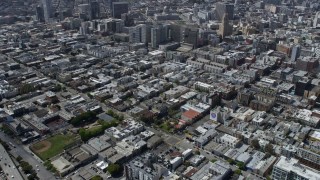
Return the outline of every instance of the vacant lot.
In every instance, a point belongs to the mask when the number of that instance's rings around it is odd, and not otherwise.
[[[76,137],[75,135],[69,134],[66,135],[60,134],[56,135],[55,135],[37,143],[32,145],[30,148],[33,152],[39,156],[42,160],[46,160],[51,158],[57,155],[62,152],[63,152],[64,148],[71,144],[75,141]]]

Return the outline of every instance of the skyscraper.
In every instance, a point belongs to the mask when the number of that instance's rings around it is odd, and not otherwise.
[[[234,14],[234,5],[232,4],[221,3],[217,3],[216,6],[216,13],[218,20],[222,20],[223,17],[226,12],[228,14],[228,18],[229,20],[233,20]]]
[[[320,26],[320,12],[317,12],[313,21],[313,27],[316,27]]]
[[[134,27],[131,27],[129,30],[129,41],[132,43],[146,43],[147,41],[147,32],[146,34],[147,29],[146,24],[140,24]]]
[[[188,44],[192,45],[194,47],[192,48],[197,48],[198,46],[199,34],[199,30],[195,28],[183,27],[182,30],[182,42]]]
[[[151,28],[151,44],[152,48],[157,48],[160,43],[160,28],[158,27],[153,27],[155,28]]]
[[[36,19],[40,22],[44,22],[45,21],[44,16],[43,8],[41,6],[37,6],[36,9]]]
[[[160,44],[169,40],[169,25],[165,24],[167,25],[158,25],[152,28],[151,29],[151,44],[152,48],[157,48],[159,45]]]
[[[44,13],[44,18],[46,23],[50,21],[48,20],[53,17],[53,11],[52,4],[52,0],[42,0],[43,9]]]
[[[79,6],[78,4],[79,12],[79,18],[85,20],[89,20],[91,15],[90,5],[88,4],[80,4]]]
[[[128,3],[126,2],[113,2],[112,5],[112,17],[116,18],[121,19],[121,14],[128,13]]]
[[[91,19],[95,19],[100,18],[100,10],[99,3],[96,1],[91,1],[90,4],[90,14],[91,12],[90,17]]]
[[[225,13],[222,19],[222,22],[219,27],[219,35],[221,35],[223,39],[226,36],[228,36],[232,34],[232,27],[229,23],[229,20],[228,15],[229,14]]]

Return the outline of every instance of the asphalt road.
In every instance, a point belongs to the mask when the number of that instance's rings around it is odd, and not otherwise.
[[[11,158],[7,152],[1,144],[0,145],[0,155],[1,153],[0,162],[0,166],[1,166],[3,170],[6,175],[7,179],[23,179],[19,171],[13,162]]]
[[[21,156],[23,159],[25,161],[29,163],[37,173],[39,178],[41,179],[48,180],[54,180],[56,179],[54,175],[45,168],[43,164],[42,164],[29,152],[25,150],[23,145],[19,144],[18,144],[10,137],[6,135],[2,132],[0,132],[0,137],[1,139],[9,144],[10,141],[16,148],[11,148],[13,149],[9,152],[12,154],[17,156]],[[39,170],[39,171],[37,170],[38,168]]]

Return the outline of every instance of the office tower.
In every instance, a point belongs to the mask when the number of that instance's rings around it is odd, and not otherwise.
[[[36,9],[36,19],[40,22],[44,22],[45,21],[44,16],[43,8],[41,6],[37,6]]]
[[[80,4],[79,6],[78,4],[79,12],[79,18],[83,20],[89,20],[90,18],[90,14],[88,13],[92,12],[90,10],[90,5],[88,4]]]
[[[113,2],[116,2],[116,0],[108,0],[108,4],[111,11],[112,11],[112,6]]]
[[[113,2],[112,5],[112,17],[116,18],[121,19],[121,14],[128,13],[128,3],[126,2]]]
[[[151,28],[151,44],[152,48],[157,48],[160,43],[160,28],[158,27],[154,27],[156,28]]]
[[[48,20],[53,17],[53,11],[52,4],[52,0],[42,0],[43,9],[44,13],[44,18],[46,23],[50,21]]]
[[[170,28],[169,29],[169,24],[165,24],[161,26],[160,31],[160,43],[166,42],[170,40],[170,36],[169,32]]]
[[[320,26],[320,12],[317,12],[313,21],[313,27],[316,27]]]
[[[121,18],[124,22],[124,25],[127,26],[132,26],[134,23],[133,19],[134,18],[130,17],[131,16],[126,13],[122,14],[121,13]]]
[[[228,15],[226,12],[223,17],[222,22],[219,27],[219,35],[221,35],[223,39],[226,36],[228,36],[232,34],[232,27],[229,23],[229,20]]]
[[[99,3],[96,1],[91,1],[90,4],[90,14],[91,12],[90,17],[91,19],[95,19],[100,18],[100,10]]]
[[[300,57],[301,49],[302,48],[298,45],[294,45],[296,46],[293,46],[291,54],[291,61],[296,61],[298,57],[299,58]]]
[[[217,3],[216,6],[216,14],[218,18],[218,20],[222,20],[223,17],[226,12],[228,15],[229,20],[233,20],[234,14],[234,6],[233,4]]]
[[[151,44],[152,48],[157,48],[159,45],[160,44],[168,41],[169,39],[169,25],[165,24],[166,25],[159,25],[155,27],[151,28]]]
[[[186,27],[182,28],[182,42],[188,44],[192,45],[194,49],[198,47],[198,43],[199,31],[198,29],[188,28],[189,27]]]
[[[146,34],[147,28],[145,24],[141,24],[134,27],[131,27],[129,30],[129,41],[132,43],[146,43],[147,41],[147,36]]]
[[[181,42],[182,39],[181,34],[182,36],[181,29],[181,25],[175,24],[170,24],[169,34],[170,40],[177,42]]]
[[[85,35],[89,34],[90,31],[89,26],[90,28],[90,23],[88,22],[82,22],[81,25],[80,29],[80,33],[81,35]]]

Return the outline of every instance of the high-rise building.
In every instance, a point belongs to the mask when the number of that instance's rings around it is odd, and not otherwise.
[[[112,11],[112,6],[113,2],[116,2],[116,0],[108,0],[108,5],[111,11]]]
[[[233,30],[231,25],[229,24],[229,20],[228,15],[226,12],[223,17],[222,22],[219,27],[219,35],[221,35],[223,39],[226,36],[232,35],[232,30]]]
[[[218,20],[222,20],[223,17],[227,12],[229,20],[233,20],[234,16],[234,5],[232,4],[221,3],[217,3],[216,6],[216,13]]]
[[[182,42],[188,44],[192,45],[194,49],[198,47],[199,31],[199,30],[195,28],[183,27],[182,30]]]
[[[90,28],[90,23],[88,22],[82,22],[81,25],[80,29],[80,33],[81,35],[85,35],[89,34],[90,31],[89,26]]]
[[[181,27],[181,25],[177,24],[170,24],[169,32],[169,36],[171,40],[177,42],[181,42],[182,38]]]
[[[147,41],[147,37],[146,33],[147,29],[146,24],[140,24],[134,27],[131,27],[129,30],[129,41],[132,43],[146,43]]]
[[[95,1],[91,1],[90,4],[90,17],[91,19],[95,19],[100,18],[100,11],[99,2]]]
[[[79,14],[79,18],[85,20],[89,20],[90,18],[90,13],[91,13],[90,9],[90,5],[88,4],[80,4],[79,6],[78,4]]]
[[[41,6],[37,6],[36,9],[36,19],[40,22],[44,22],[45,21],[44,16],[44,12],[42,7]]]
[[[52,0],[42,0],[43,9],[44,13],[44,16],[45,22],[49,22],[50,18],[54,17],[53,16]]]
[[[320,12],[317,12],[313,21],[313,27],[316,27],[320,26]]]
[[[160,43],[160,28],[158,27],[153,27],[155,28],[151,28],[151,44],[152,48],[157,48]]]
[[[160,44],[169,40],[169,35],[168,37],[169,33],[168,34],[169,30],[169,25],[161,25],[151,28],[151,44],[152,48],[157,48],[159,45]]]
[[[112,17],[116,18],[121,19],[121,14],[128,13],[128,3],[126,2],[113,2],[112,5]]]
[[[296,46],[293,46],[291,53],[291,61],[296,61],[298,57],[299,58],[300,57],[301,49],[302,48],[298,45],[294,45]]]

